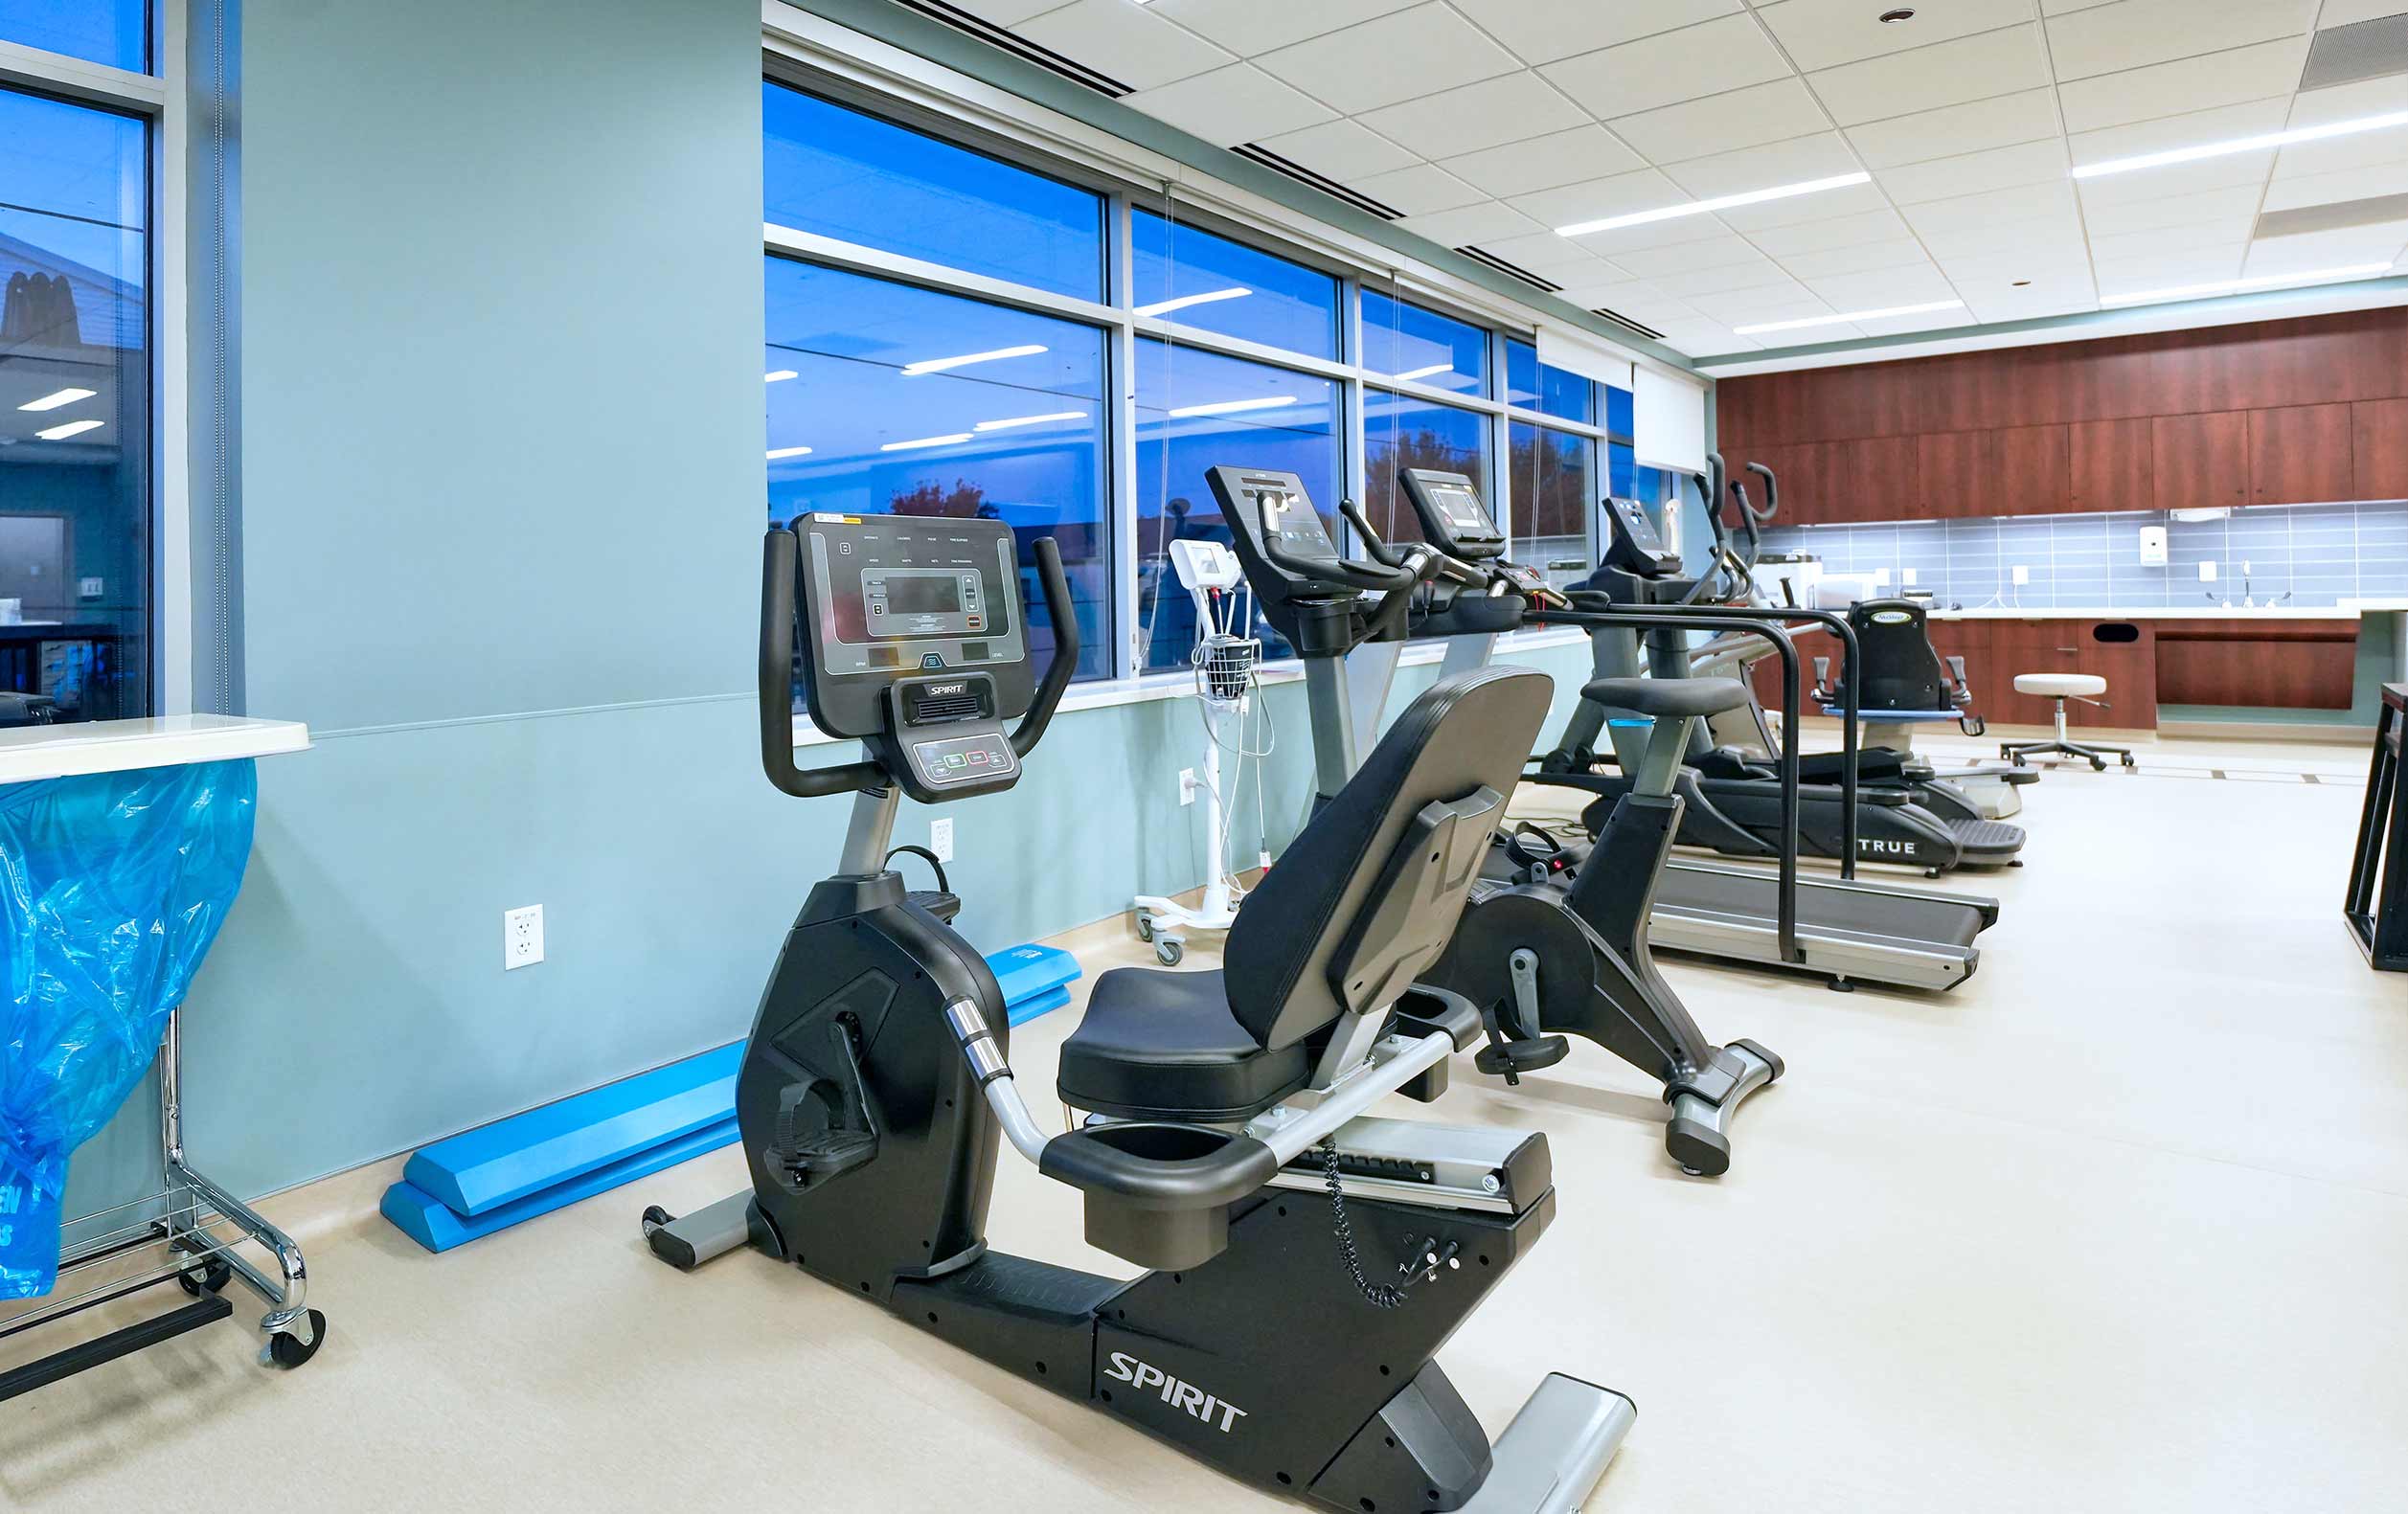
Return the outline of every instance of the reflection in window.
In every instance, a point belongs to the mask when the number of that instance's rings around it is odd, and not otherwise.
[[[1096,328],[784,259],[767,259],[765,380],[770,515],[781,521],[806,510],[974,516],[1007,521],[1015,531],[1039,666],[1053,644],[1033,567],[1034,539],[1056,537],[1079,611],[1082,677],[1107,676],[1111,668],[1110,555],[1103,420],[1104,336]]]
[[[1487,334],[1482,328],[1397,300],[1365,287],[1361,292],[1362,366],[1375,374],[1473,395],[1485,395]]]
[[[1339,429],[1341,388],[1335,381],[1144,338],[1137,345],[1137,486],[1139,605],[1147,672],[1185,666],[1196,632],[1193,605],[1169,558],[1170,542],[1183,537],[1229,541],[1229,531],[1206,480],[1207,469],[1224,464],[1295,472],[1334,534],[1344,477]],[[1291,655],[1287,644],[1266,625],[1257,625],[1267,658]]]
[[[1363,508],[1374,528],[1389,540],[1423,540],[1418,516],[1397,483],[1400,470],[1425,468],[1464,473],[1477,484],[1486,502],[1493,499],[1487,467],[1489,429],[1487,417],[1469,410],[1367,390],[1365,429],[1367,495]]]
[[[0,0],[0,40],[138,73],[148,71],[148,14],[146,0]]]
[[[1632,446],[1625,442],[1609,442],[1608,446],[1609,492],[1616,497],[1634,499],[1651,507],[1667,498],[1666,476],[1660,469],[1637,466]]]
[[[1337,357],[1337,281],[1329,275],[1193,226],[1177,223],[1142,208],[1132,213],[1132,289],[1136,312],[1244,340],[1328,359]]]
[[[150,529],[148,444],[150,401],[148,359],[146,128],[139,121],[0,90],[0,694],[49,699],[60,720],[118,718],[148,713]],[[0,0],[0,34],[23,40],[20,18],[84,14],[84,7],[11,7]],[[27,700],[0,699],[0,725],[21,718]]]
[[[1605,429],[1614,436],[1629,439],[1634,436],[1634,396],[1631,391],[1606,385],[1605,391],[1606,398]]]
[[[1102,298],[1103,198],[1096,193],[775,83],[763,85],[765,221],[1090,301]]]
[[[1511,556],[1517,561],[1542,569],[1556,585],[1574,583],[1585,576],[1591,558],[1589,525],[1596,501],[1592,484],[1595,443],[1586,438],[1518,422],[1511,426],[1511,464],[1513,526]]]
[[[1583,424],[1595,424],[1595,386],[1586,376],[1540,362],[1535,346],[1516,339],[1507,340],[1507,403]]]

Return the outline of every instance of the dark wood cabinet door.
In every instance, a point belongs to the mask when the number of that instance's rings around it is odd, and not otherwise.
[[[1917,464],[1921,504],[1917,518],[1980,517],[2005,513],[1990,433],[1983,430],[1926,434],[1917,438]]]
[[[1931,509],[1920,486],[1919,451],[1912,438],[1874,438],[1833,445],[1835,469],[1846,482],[1851,520],[1889,521],[1930,518]]]
[[[2143,418],[2079,422],[2068,427],[2068,508],[2081,512],[2154,508],[2153,456],[2150,419]]]
[[[2352,450],[2354,494],[2358,499],[2384,500],[2408,499],[2408,399],[2382,399],[2358,402],[2352,408],[2353,434]]]
[[[2352,417],[2348,404],[2328,404],[2259,410],[2249,413],[2250,503],[2264,505],[2305,504],[2348,500],[2355,497],[2352,476]]]
[[[1993,451],[2002,512],[2017,514],[2060,513],[2070,508],[2069,428],[2063,424],[2008,428],[1993,434]]]
[[[2249,500],[2249,416],[2243,412],[2225,413],[2156,417],[2152,421],[2153,507],[2160,509],[2246,505]]]

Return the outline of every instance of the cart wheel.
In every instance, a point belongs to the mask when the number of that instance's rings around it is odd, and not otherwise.
[[[1178,938],[1164,936],[1154,939],[1155,954],[1159,961],[1166,966],[1175,966],[1182,960],[1184,954],[1184,944]]]
[[[309,1362],[324,1344],[328,1330],[327,1320],[321,1311],[313,1308],[306,1311],[310,1333],[306,1342],[296,1334],[279,1332],[270,1338],[265,1354],[274,1365],[286,1369],[296,1368]]]
[[[1155,928],[1152,916],[1148,912],[1140,911],[1137,915],[1136,929],[1139,939],[1143,942],[1151,942],[1155,937]]]
[[[221,1259],[213,1259],[197,1270],[187,1270],[178,1274],[177,1280],[179,1285],[188,1296],[198,1298],[204,1293],[216,1294],[221,1291],[232,1278],[231,1267]]]
[[[2127,769],[2135,769],[2137,764],[2134,757],[2129,753],[2122,755],[2122,765]]]
[[[654,1205],[647,1208],[641,1216],[643,1232],[647,1237],[656,1230],[673,1223],[675,1217],[660,1206]]]

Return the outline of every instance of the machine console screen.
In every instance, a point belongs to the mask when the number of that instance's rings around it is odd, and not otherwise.
[[[832,677],[974,667],[1026,661],[1023,628],[1012,615],[1017,570],[1011,534],[991,525],[906,516],[812,516],[804,525],[822,670]]]

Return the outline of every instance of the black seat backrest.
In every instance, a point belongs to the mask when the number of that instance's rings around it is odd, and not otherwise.
[[[1552,701],[1553,680],[1533,669],[1498,666],[1443,677],[1409,705],[1343,789],[1317,814],[1246,899],[1227,940],[1224,975],[1232,1013],[1261,1046],[1274,1051],[1306,1039],[1349,1009],[1332,970],[1337,963],[1371,991],[1407,981],[1435,962],[1454,928],[1477,869],[1444,881],[1399,878],[1397,850],[1409,834],[1420,845],[1443,819],[1479,808],[1484,788],[1500,802],[1486,824],[1500,818]],[[1400,893],[1419,893],[1406,920],[1396,918]]]
[[[1862,667],[1858,697],[1861,710],[1868,712],[1882,711],[1944,711],[1950,708],[1943,667],[1928,637],[1926,607],[1918,601],[1900,598],[1864,600],[1851,605],[1846,618],[1857,636]]]

